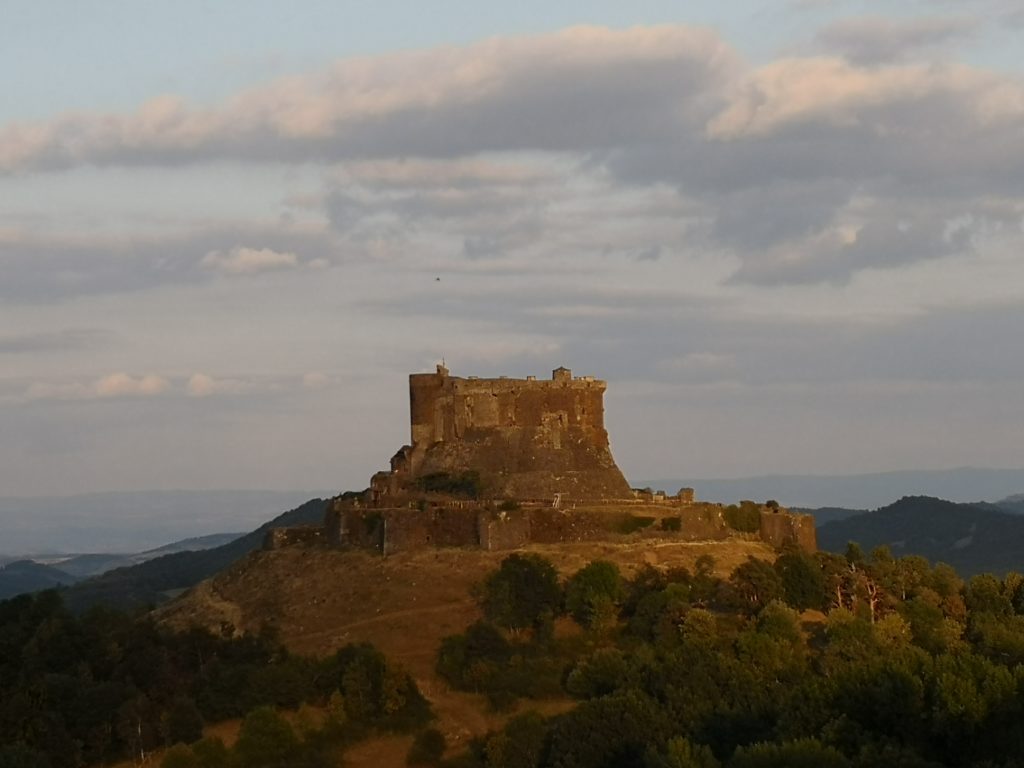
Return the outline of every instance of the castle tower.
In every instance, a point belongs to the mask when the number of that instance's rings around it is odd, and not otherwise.
[[[571,371],[563,367],[553,370],[551,380],[498,378],[454,377],[440,364],[434,373],[410,375],[410,445],[399,451],[393,459],[389,486],[395,493],[400,487],[412,488],[421,477],[441,473],[479,472],[485,495],[492,498],[545,499],[560,493],[563,498],[592,499],[625,499],[631,496],[629,485],[613,460],[604,423],[603,397],[607,383],[590,377],[573,378]]]

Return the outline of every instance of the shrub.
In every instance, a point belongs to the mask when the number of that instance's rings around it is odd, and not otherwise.
[[[754,533],[760,531],[760,508],[752,501],[741,501],[739,505],[730,505],[724,509],[724,517],[727,524],[730,528],[742,532]]]
[[[616,527],[617,532],[623,534],[629,534],[651,526],[657,521],[655,517],[626,514],[621,519]]]
[[[552,563],[539,555],[531,554],[523,555],[513,554],[503,560],[498,570],[490,574],[484,581],[480,589],[480,604],[486,617],[494,623],[512,630],[517,630],[536,626],[546,618],[550,618],[559,612],[562,596],[556,569]]]
[[[473,499],[479,498],[482,490],[482,482],[478,471],[472,470],[456,473],[438,472],[425,475],[419,479],[418,484],[421,489],[426,492],[441,493]]]

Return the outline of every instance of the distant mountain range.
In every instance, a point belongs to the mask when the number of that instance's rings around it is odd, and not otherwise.
[[[851,475],[782,475],[725,479],[704,479],[682,478],[645,481],[636,484],[673,492],[682,487],[694,487],[698,499],[731,503],[744,499],[760,501],[774,499],[788,507],[823,508],[828,507],[867,510],[882,507],[906,496],[930,496],[962,503],[985,501],[991,502],[1016,496],[1024,496],[1024,469],[993,469],[959,468],[933,471],[904,471]]]
[[[63,555],[57,556],[50,555],[34,556],[21,559],[9,558],[0,564],[0,600],[19,594],[60,586],[69,586],[81,580],[118,568],[133,566],[174,552],[199,551],[221,546],[241,537],[242,533],[226,533],[186,539],[143,552],[130,554],[86,554],[70,556]]]
[[[818,527],[818,545],[823,550],[843,552],[850,541],[856,542],[867,552],[879,545],[888,545],[895,556],[913,554],[925,557],[932,561],[949,563],[963,576],[984,572],[1004,573],[1011,570],[1024,572],[1024,499],[1018,495],[995,503],[962,504],[925,496],[906,497],[872,512],[855,512],[842,519],[834,519]]]
[[[200,551],[186,551],[163,555],[134,566],[118,568],[79,582],[65,591],[65,601],[72,609],[82,610],[99,603],[121,608],[128,608],[158,604],[222,570],[240,558],[261,547],[268,528],[322,524],[328,501],[321,499],[313,499],[264,523],[254,530],[223,545]]]
[[[32,498],[0,497],[0,555],[22,560],[27,553],[85,553],[140,552],[173,541],[227,531],[251,530],[283,510],[292,508],[311,498],[333,496],[335,491],[314,490],[286,491],[217,490],[213,491],[166,491],[120,492]]]

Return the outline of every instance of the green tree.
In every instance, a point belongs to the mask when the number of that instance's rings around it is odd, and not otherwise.
[[[649,748],[644,764],[645,768],[720,768],[720,764],[709,747],[699,744],[694,744],[684,737],[674,737],[667,742],[664,752]]]
[[[772,565],[764,561],[748,556],[747,560],[734,569],[728,582],[729,586],[738,606],[750,613],[755,613],[773,600],[781,600],[784,596],[784,586],[781,578]]]
[[[490,737],[486,742],[485,751],[488,768],[537,768],[541,763],[547,729],[544,717],[533,711],[514,717],[508,722],[504,730]]]
[[[739,747],[728,764],[728,768],[847,768],[849,761],[833,747],[823,745],[815,739],[807,738],[780,744],[770,743],[761,743],[746,747]]]
[[[485,579],[480,590],[480,603],[485,616],[495,624],[515,631],[536,626],[559,612],[562,599],[562,592],[555,567],[551,562],[536,554],[514,554],[505,558],[498,569]]]
[[[619,569],[615,564],[607,561],[597,560],[590,563],[571,577],[566,585],[566,607],[571,616],[582,626],[599,628],[614,619],[615,611],[624,598],[624,585]]]
[[[244,718],[234,750],[242,768],[288,768],[290,759],[299,751],[299,741],[289,723],[271,707],[261,707],[252,711]]]
[[[798,610],[817,609],[823,608],[827,600],[825,579],[817,560],[812,556],[800,550],[787,550],[777,558],[774,567],[781,579],[787,604]]]
[[[565,688],[571,694],[580,698],[593,698],[606,695],[621,687],[627,675],[628,667],[624,655],[616,648],[606,648],[598,650],[589,657],[579,662],[566,679]]]
[[[163,716],[162,723],[166,743],[171,744],[183,743],[190,744],[202,738],[203,719],[195,703],[190,697],[180,696],[174,699]]]

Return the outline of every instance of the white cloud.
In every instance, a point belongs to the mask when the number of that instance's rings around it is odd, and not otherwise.
[[[146,102],[131,114],[75,113],[40,122],[9,124],[0,129],[0,171],[42,170],[83,165],[168,165],[217,159],[243,159],[283,162],[401,155],[444,156],[491,149],[603,147],[670,134],[678,121],[697,106],[709,87],[737,65],[737,58],[713,31],[668,25],[617,30],[598,27],[577,27],[546,35],[490,39],[473,45],[342,60],[319,73],[285,78],[241,93],[218,106],[198,109],[169,94]]]
[[[104,398],[147,397],[162,395],[171,389],[171,384],[166,378],[153,374],[135,376],[122,372],[115,372],[100,378],[88,384],[80,382],[36,382],[31,384],[26,391],[26,397],[31,400],[88,400]]]
[[[236,247],[226,252],[215,250],[208,252],[201,261],[202,266],[231,275],[239,275],[295,268],[299,266],[299,260],[296,254],[291,252],[279,252],[269,248],[256,249],[247,247]]]
[[[254,385],[250,382],[235,378],[216,378],[203,373],[195,373],[187,380],[186,391],[190,396],[200,398],[216,395],[224,395],[243,394],[253,391]]]
[[[139,377],[133,377],[127,374],[118,372],[102,378],[95,383],[95,392],[100,397],[143,396],[150,396],[162,394],[170,388],[170,384],[165,378],[151,374]]]

